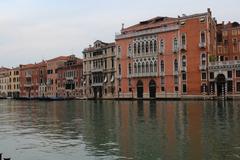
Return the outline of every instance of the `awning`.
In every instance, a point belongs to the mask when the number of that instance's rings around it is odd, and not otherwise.
[[[114,75],[112,75],[111,80],[111,82],[114,82]]]

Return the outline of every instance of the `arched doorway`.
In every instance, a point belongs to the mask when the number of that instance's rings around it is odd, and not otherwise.
[[[156,84],[154,80],[151,80],[149,83],[149,94],[150,98],[156,98]]]
[[[143,98],[143,83],[140,79],[137,83],[137,98]]]
[[[215,80],[217,85],[217,95],[220,96],[224,96],[225,94],[225,89],[226,79],[224,75],[223,74],[219,74],[216,78]]]

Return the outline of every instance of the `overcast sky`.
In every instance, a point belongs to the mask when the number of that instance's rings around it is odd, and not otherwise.
[[[80,58],[83,49],[96,40],[100,40],[108,42],[113,42],[115,33],[120,31],[122,22],[127,26],[132,25],[140,21],[157,16],[171,16],[175,17],[178,15],[206,12],[209,7],[213,12],[213,16],[217,18],[218,22],[225,21],[240,21],[239,0],[231,0],[227,1],[223,0],[169,0],[165,1],[159,0],[75,0],[0,0],[0,66],[14,67],[20,64],[32,63],[62,55],[67,55],[74,54]]]

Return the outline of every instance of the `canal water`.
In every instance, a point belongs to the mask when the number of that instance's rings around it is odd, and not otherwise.
[[[240,101],[217,102],[211,101],[65,101],[53,102],[0,100],[0,152],[4,153],[4,157],[10,157],[14,160],[121,160],[217,160],[236,160],[240,159]]]

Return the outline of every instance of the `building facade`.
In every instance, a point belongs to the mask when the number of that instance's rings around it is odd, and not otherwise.
[[[9,75],[8,86],[8,97],[14,98],[18,98],[20,94],[20,88],[19,73],[19,67],[15,68],[13,68],[9,70],[9,74],[7,75]]]
[[[46,61],[47,63],[47,77],[46,92],[46,96],[50,98],[55,98],[60,96],[57,93],[58,88],[57,84],[57,80],[58,76],[57,71],[58,68],[64,66],[64,63],[68,60],[69,56],[59,56],[61,57],[57,57]]]
[[[42,68],[46,67],[46,62],[44,61],[42,62],[33,64],[21,65],[20,66],[20,77],[19,75],[20,83],[20,97],[25,98],[39,98],[39,90],[41,82],[43,83],[42,79],[44,78],[40,76],[42,75],[41,70]]]
[[[5,98],[8,96],[9,78],[9,73],[10,69],[9,68],[1,67],[0,70],[0,97]]]
[[[57,93],[58,96],[64,98],[73,98],[77,97],[79,98],[83,96],[83,64],[82,60],[74,56],[76,55],[71,55],[67,61],[63,63],[65,64],[64,65],[58,68],[57,71],[58,76],[57,85],[58,86]]]
[[[112,98],[114,97],[115,89],[115,84],[114,86],[115,78],[115,43],[106,43],[99,40],[95,42],[93,46],[89,46],[89,48],[84,49],[83,54],[83,69],[84,83],[84,94],[86,98]]]
[[[116,90],[115,95],[120,98],[166,98],[181,97],[202,96],[208,93],[208,77],[208,55],[216,53],[216,22],[211,13],[210,9],[205,13],[180,16],[176,18],[168,17],[157,17],[126,28],[122,28],[121,33],[116,35],[116,70],[117,68],[115,86]]]
[[[240,92],[240,27],[239,23],[235,22],[231,23],[232,22],[228,22],[226,25],[223,21],[222,23],[217,25],[217,50],[216,54],[210,54],[209,59],[209,63],[208,67],[209,73],[209,81],[210,95],[219,96],[228,96],[226,97],[237,96]]]

